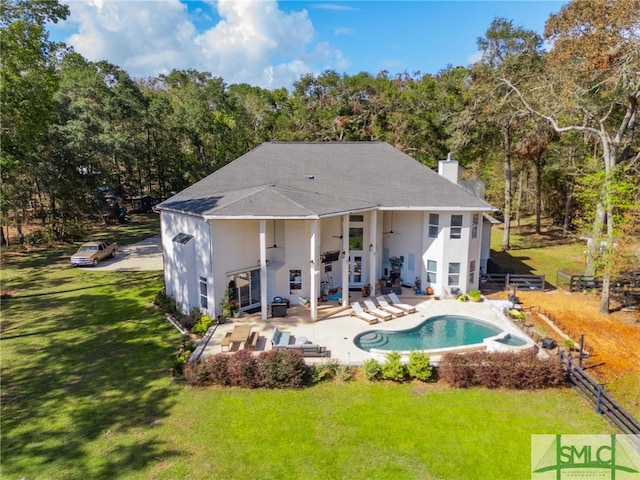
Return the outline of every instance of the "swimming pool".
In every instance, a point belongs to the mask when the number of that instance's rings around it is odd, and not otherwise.
[[[354,338],[354,344],[359,348],[366,351],[376,350],[395,351],[432,350],[469,345],[482,344],[484,339],[495,336],[505,331],[497,325],[470,317],[455,315],[442,315],[429,318],[413,328],[398,331],[372,330],[361,333]]]

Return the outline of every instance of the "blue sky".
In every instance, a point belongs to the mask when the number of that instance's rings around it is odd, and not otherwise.
[[[478,60],[476,39],[484,35],[492,20],[498,16],[512,20],[514,24],[542,34],[549,15],[558,12],[567,1],[353,1],[331,2],[320,1],[228,0],[207,1],[153,0],[60,0],[70,6],[71,15],[64,23],[49,26],[52,39],[65,42],[91,61],[107,60],[123,68],[135,77],[150,77],[176,69],[194,69],[222,77],[226,83],[247,83],[271,89],[290,86],[305,73],[318,74],[329,68],[348,75],[364,71],[374,74],[386,69],[391,75],[404,72],[437,73],[449,65],[466,66]]]

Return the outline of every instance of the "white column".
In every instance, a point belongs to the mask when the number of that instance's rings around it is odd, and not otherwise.
[[[261,303],[261,318],[266,321],[268,317],[267,282],[266,248],[266,220],[262,219],[259,222],[259,240],[260,262],[260,287],[261,295],[260,299]]]
[[[342,306],[346,308],[349,304],[349,279],[348,268],[349,246],[349,215],[347,214],[342,217],[342,249],[341,253],[342,271]]]
[[[375,297],[375,288],[377,284],[377,264],[376,260],[377,246],[377,221],[378,215],[377,211],[373,211],[369,214],[371,218],[370,225],[369,246],[366,248],[369,248],[369,283],[371,287],[371,295]]]
[[[311,220],[310,245],[309,243],[310,251],[310,294],[311,314],[311,318],[314,322],[317,318],[317,306],[319,289],[318,286],[318,276],[319,260],[317,255],[318,219]]]

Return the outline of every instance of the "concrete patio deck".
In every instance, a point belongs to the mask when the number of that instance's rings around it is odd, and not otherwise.
[[[293,306],[289,308],[287,317],[268,318],[265,322],[260,318],[260,314],[244,314],[240,317],[216,326],[203,350],[201,358],[222,352],[221,343],[226,334],[239,324],[250,324],[253,331],[259,332],[260,337],[255,352],[271,350],[271,337],[275,326],[290,333],[293,343],[296,338],[306,337],[308,341],[326,347],[327,357],[305,357],[309,363],[336,360],[343,364],[352,365],[360,365],[372,356],[369,352],[359,349],[353,342],[354,337],[359,333],[370,330],[401,330],[411,328],[430,317],[447,314],[468,316],[495,322],[509,332],[521,336],[525,336],[522,331],[500,312],[500,306],[505,301],[460,302],[454,299],[436,299],[429,297],[416,295],[412,293],[399,296],[402,302],[416,306],[417,312],[384,322],[379,322],[372,325],[350,314],[351,308],[344,309],[336,302],[325,302],[319,305],[321,319],[314,322],[310,319],[309,311],[301,306]],[[350,302],[361,301],[361,294],[351,291]]]

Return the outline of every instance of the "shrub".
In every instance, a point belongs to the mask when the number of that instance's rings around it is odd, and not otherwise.
[[[381,374],[381,364],[375,359],[371,358],[362,363],[361,370],[366,379],[371,381],[375,380],[379,378]]]
[[[474,385],[474,372],[469,361],[471,354],[464,355],[460,355],[453,353],[447,353],[441,358],[438,368],[438,375],[443,381],[454,387],[461,388],[466,388]]]
[[[326,379],[330,378],[331,374],[328,368],[324,364],[314,363],[309,368],[309,377],[311,383],[318,383]]]
[[[420,352],[412,352],[409,357],[409,361],[407,365],[407,371],[410,377],[423,381],[428,381],[432,375],[432,367],[430,363],[430,358],[428,354]]]
[[[178,374],[183,374],[184,367],[186,364],[188,359],[192,352],[191,350],[185,350],[177,356],[174,362],[174,371]]]
[[[191,331],[194,325],[194,322],[191,316],[180,314],[179,312],[175,312],[174,314],[173,312],[174,317],[177,321],[185,330],[190,331]]]
[[[259,353],[257,360],[257,368],[259,377],[261,380],[261,386],[269,388],[298,388],[304,386],[309,376],[309,370],[304,360],[302,352],[295,350],[277,349]]]
[[[206,386],[210,385],[209,374],[209,370],[206,362],[201,360],[195,360],[197,361],[188,362],[184,365],[183,374],[185,381],[192,386]]]
[[[340,365],[339,360],[335,359],[329,359],[325,364],[325,366],[328,372],[328,374],[331,378],[335,378],[336,376],[337,370]]]
[[[191,332],[197,335],[202,336],[207,332],[209,328],[213,323],[213,319],[206,315],[200,315],[198,319],[196,320]]]
[[[480,301],[482,297],[481,296],[481,291],[479,290],[472,290],[467,293],[468,298],[473,301]]]
[[[224,386],[228,386],[230,383],[228,368],[229,355],[222,353],[217,354],[209,357],[205,360],[208,373],[208,380],[211,385]]]
[[[339,365],[336,370],[335,375],[338,380],[343,381],[345,382],[350,380],[351,378],[351,373],[350,368],[346,365]]]
[[[381,369],[381,377],[386,380],[390,380],[398,382],[402,382],[406,380],[407,373],[406,372],[406,368],[401,362],[401,355],[397,352],[392,352],[386,355],[386,362],[382,364]]]
[[[229,381],[229,385],[246,388],[257,388],[260,384],[258,373],[258,366],[255,357],[247,350],[240,350],[228,356],[227,367]]]
[[[30,246],[35,246],[46,245],[50,244],[54,240],[48,232],[44,230],[36,230],[24,236],[24,241],[25,245]]]
[[[203,315],[202,311],[200,309],[196,308],[192,308],[189,315],[190,315],[195,325],[200,320]]]
[[[527,351],[518,353],[500,352],[474,352],[462,355],[447,354],[442,357],[438,370],[440,377],[447,383],[455,387],[464,388],[472,386],[483,386],[487,388],[536,389],[560,386],[565,383],[565,373],[556,358],[539,359],[534,351]]]
[[[173,299],[167,295],[164,288],[155,295],[153,303],[164,313],[172,313],[170,306]]]

